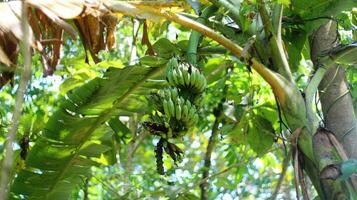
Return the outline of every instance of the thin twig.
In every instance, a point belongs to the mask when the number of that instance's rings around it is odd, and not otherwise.
[[[217,136],[219,132],[219,129],[218,129],[220,121],[220,114],[221,116],[220,112],[219,114],[216,118],[212,127],[212,133],[209,139],[205,156],[204,162],[204,166],[202,174],[202,180],[203,180],[209,176],[209,172],[211,165],[211,155],[217,141]],[[205,181],[204,182],[200,184],[201,194],[201,199],[204,200],[208,199],[207,192],[208,183],[209,182]],[[221,107],[223,105],[221,104],[217,107]]]
[[[276,199],[282,184],[285,176],[286,174],[290,159],[291,159],[291,151],[290,149],[289,153],[287,153],[283,161],[282,167],[282,171],[279,177],[279,179],[276,187],[273,194],[272,195],[271,200],[275,200]]]
[[[279,129],[282,140],[284,148],[285,155],[286,157],[288,156],[286,144],[284,138],[284,136],[282,130],[282,124],[284,124],[284,122],[282,118],[282,114],[279,103],[276,97],[275,98],[275,99],[277,107],[279,122]],[[286,124],[285,126],[287,127]]]
[[[118,198],[122,197],[121,196],[117,191],[112,185],[107,182],[109,181],[105,181],[95,176],[92,177],[95,178],[103,187],[107,189],[107,191],[113,194]]]
[[[27,17],[27,6],[25,2],[26,1],[22,1],[22,21],[21,19],[22,24],[23,38],[22,37],[23,48],[24,66],[22,75],[20,81],[16,96],[16,101],[13,113],[12,120],[12,126],[9,133],[6,143],[4,160],[2,165],[0,187],[0,200],[7,199],[8,190],[8,186],[10,179],[11,174],[11,170],[13,163],[14,152],[12,146],[16,137],[17,132],[21,115],[24,98],[25,93],[27,84],[31,77],[31,58],[29,32],[29,27]]]

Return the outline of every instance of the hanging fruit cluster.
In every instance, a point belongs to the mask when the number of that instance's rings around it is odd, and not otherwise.
[[[182,137],[185,133],[197,123],[198,119],[198,108],[202,93],[203,93],[206,87],[206,80],[204,75],[195,67],[185,62],[179,62],[176,58],[172,58],[167,64],[166,79],[169,86],[151,95],[150,100],[153,104],[154,110],[151,115],[149,121],[145,122],[144,125],[151,133],[160,137],[160,139],[156,146],[155,152],[156,156],[157,169],[160,174],[164,174],[163,161],[162,162],[164,150],[172,158],[175,163],[181,161],[183,152],[178,146],[168,141],[169,139]]]

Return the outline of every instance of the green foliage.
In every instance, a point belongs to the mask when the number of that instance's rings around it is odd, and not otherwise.
[[[165,65],[171,57],[184,57],[187,49],[189,29],[166,21],[148,22],[150,40],[155,41],[152,46],[156,56],[147,55],[148,47],[138,43],[143,30],[142,29],[133,37],[132,19],[123,17],[117,27],[118,41],[114,50],[100,53],[101,63],[85,63],[85,55],[79,41],[72,42],[65,36],[62,62],[56,75],[61,84],[42,78],[39,59],[39,55],[34,55],[34,71],[33,82],[28,89],[25,106],[19,128],[18,145],[24,136],[30,136],[29,150],[25,162],[19,157],[21,149],[16,149],[16,162],[13,169],[14,177],[11,187],[11,197],[15,199],[83,199],[86,193],[90,199],[198,199],[201,180],[202,164],[215,118],[214,109],[222,102],[222,119],[219,125],[219,134],[212,154],[209,183],[209,199],[223,199],[227,196],[242,199],[268,199],[276,187],[286,150],[284,146],[290,136],[288,128],[284,127],[285,117],[279,115],[276,102],[269,86],[255,72],[251,72],[243,63],[226,51],[217,51],[217,43],[205,37],[201,42],[198,51],[199,73],[208,81],[204,95],[189,99],[201,109],[193,116],[199,119],[173,144],[166,143],[167,152],[178,161],[182,158],[182,163],[176,166],[167,160],[168,155],[158,155],[165,150],[164,141],[151,137],[141,123],[150,120],[153,108],[160,111],[159,117],[166,115],[165,108],[152,102],[152,92],[170,90],[170,100],[174,102],[172,88],[191,87],[183,96],[189,97],[201,89],[194,90],[187,76],[178,82],[166,78]],[[313,29],[325,22],[324,16],[337,16],[339,28],[349,32],[342,35],[343,43],[351,43],[355,39],[356,13],[342,12],[356,5],[353,0],[341,1],[321,1],[278,0],[271,3],[284,3],[283,40],[293,73],[300,90],[308,84],[311,67],[308,40]],[[242,46],[253,35],[260,37],[261,24],[257,23],[257,7],[254,1],[232,2],[239,11],[238,20],[222,6],[206,24]],[[0,93],[0,153],[7,134],[14,102],[14,89],[6,86]],[[292,168],[288,167],[278,199],[294,196]],[[356,111],[357,82],[356,69],[351,67],[347,69],[347,76]],[[155,156],[161,160],[160,167],[165,166],[167,176],[159,176],[155,169]],[[342,164],[347,177],[355,171],[355,162],[347,162]],[[256,42],[257,47],[265,54],[260,58],[266,62],[266,45],[264,40]],[[139,58],[130,66],[124,65],[131,59],[133,43]],[[168,118],[177,118],[176,111],[179,105],[183,114],[184,103],[176,103]],[[165,119],[161,122],[169,129],[176,124],[165,124]],[[172,153],[179,148],[186,149],[177,154]],[[189,72],[186,66],[177,73]],[[209,53],[200,54],[203,49],[211,49]],[[156,154],[153,150],[159,142]]]
[[[160,82],[153,84],[149,82],[157,72],[161,70],[160,66],[154,67],[149,67],[138,65],[126,67],[122,69],[113,68],[109,68],[102,78],[95,78],[77,89],[71,91],[61,100],[60,107],[50,118],[39,139],[31,150],[26,161],[26,168],[20,170],[12,186],[12,193],[18,195],[25,195],[32,198],[53,199],[63,199],[68,197],[76,186],[81,183],[83,178],[90,176],[90,166],[98,166],[99,159],[101,155],[110,149],[110,146],[102,144],[111,140],[113,133],[109,127],[103,123],[115,114],[118,115],[127,115],[140,110],[145,111],[146,104],[145,99],[141,98],[135,93],[142,87],[146,87],[154,88],[160,86]]]

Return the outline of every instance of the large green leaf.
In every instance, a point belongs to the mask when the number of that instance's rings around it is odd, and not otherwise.
[[[332,16],[334,17],[343,11],[350,10],[357,5],[357,0],[334,0],[330,1],[322,0],[291,0],[291,7],[293,13],[299,15],[302,19],[306,20],[304,29],[309,33],[313,30],[317,28],[322,24],[326,23],[327,18]]]
[[[61,101],[59,110],[54,113],[43,130],[41,135],[29,153],[26,162],[26,168],[19,171],[11,187],[12,197],[16,198],[37,199],[69,199],[72,190],[79,184],[83,183],[83,178],[90,176],[90,166],[99,165],[98,159],[103,154],[111,149],[109,141],[113,138],[113,131],[105,122],[109,120],[112,116],[130,115],[134,112],[143,112],[147,110],[147,103],[145,96],[153,89],[161,87],[164,82],[159,75],[165,69],[163,64],[152,67],[139,65],[129,66],[122,69],[114,68],[109,68],[102,78],[95,78],[77,89],[69,92]]]
[[[349,10],[355,6],[357,5],[357,2],[354,0],[336,0],[332,1],[320,0],[292,0],[291,2],[293,11],[300,14],[304,19],[310,19],[316,17],[324,17],[328,16],[335,15],[345,10]]]

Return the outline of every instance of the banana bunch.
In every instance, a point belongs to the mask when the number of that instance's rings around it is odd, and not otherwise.
[[[207,83],[204,75],[195,67],[185,62],[180,63],[175,59],[171,59],[168,64],[167,75],[167,80],[169,84],[169,85],[185,89],[190,89],[194,90],[194,92],[198,93],[202,93],[206,87]]]
[[[169,139],[182,137],[187,131],[197,123],[199,119],[198,110],[197,108],[199,103],[200,97],[207,85],[205,77],[196,67],[184,62],[179,62],[175,57],[167,63],[166,79],[169,86],[154,93],[150,97],[149,101],[152,102],[154,110],[151,114],[149,120],[142,125],[151,132],[151,133],[160,137],[160,141],[157,143],[155,151],[157,163],[157,170],[160,174],[164,174],[163,161],[163,150],[172,158],[175,163],[180,160],[182,152],[177,146],[169,142]]]
[[[175,118],[178,121],[182,121],[185,125],[189,127],[195,124],[198,120],[198,116],[196,106],[191,103],[188,99],[184,99],[183,97],[178,96],[178,92],[176,88],[166,88],[168,89],[161,90],[159,94],[159,95],[162,99],[163,115],[164,113],[167,118],[173,117],[171,118]]]

